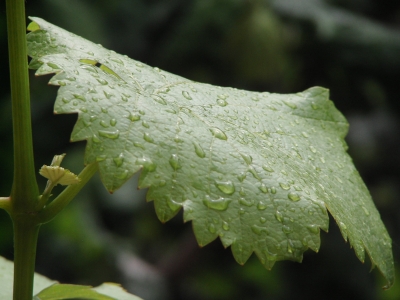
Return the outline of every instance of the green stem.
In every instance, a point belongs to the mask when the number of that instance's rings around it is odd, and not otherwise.
[[[19,215],[13,217],[14,231],[14,277],[13,300],[32,300],[35,263],[37,241],[40,224],[35,216],[31,215]]]
[[[6,0],[8,39],[8,44],[12,109],[14,148],[14,178],[11,195],[13,211],[22,213],[32,208],[37,200],[39,193],[36,178],[36,174],[34,166],[31,123],[30,98],[27,55],[26,34],[25,0]]]
[[[65,207],[78,193],[86,184],[90,179],[98,170],[98,165],[96,162],[88,165],[84,168],[78,176],[80,178],[80,182],[76,184],[70,185],[60,194],[48,205],[40,212],[38,216],[40,219],[41,223],[45,223],[49,221],[56,216],[59,212],[65,208]]]

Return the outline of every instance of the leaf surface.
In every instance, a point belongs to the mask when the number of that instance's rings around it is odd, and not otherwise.
[[[97,287],[93,288],[89,286],[72,285],[66,284],[61,284],[37,273],[34,274],[34,295],[33,300],[49,300],[72,299],[109,300],[141,300],[141,298],[128,293],[118,285],[113,283],[104,283]],[[12,261],[9,261],[2,257],[0,257],[0,299],[13,299],[13,281],[14,265]]]
[[[197,83],[130,59],[63,30],[38,18],[31,18],[36,23],[28,37],[29,55],[33,58],[30,67],[38,69],[36,75],[54,74],[49,83],[60,86],[54,109],[56,113],[78,113],[79,117],[71,136],[72,141],[87,140],[85,163],[98,162],[102,181],[110,193],[118,188],[136,172],[141,171],[139,188],[149,188],[146,200],[154,202],[157,215],[162,222],[168,221],[184,207],[184,221],[192,221],[198,243],[203,246],[219,237],[225,247],[230,246],[237,263],[244,264],[253,252],[269,270],[279,260],[301,261],[303,252],[309,248],[317,252],[320,245],[319,229],[328,230],[328,210],[338,224],[345,240],[349,240],[358,258],[364,261],[366,251],[388,281],[388,286],[393,285],[394,275],[391,241],[366,187],[355,168],[348,154],[344,138],[348,130],[348,123],[329,99],[328,91],[317,86],[301,93],[284,95],[252,92]]]

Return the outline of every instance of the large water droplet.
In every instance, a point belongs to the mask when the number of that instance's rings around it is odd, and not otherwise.
[[[137,165],[141,165],[145,171],[152,172],[156,170],[156,165],[150,158],[146,157],[141,157],[143,158],[137,158],[137,159],[135,163]]]
[[[283,103],[292,109],[296,109],[297,107],[297,105],[291,102],[287,101],[283,101]]]
[[[285,190],[289,190],[290,188],[290,186],[288,184],[284,183],[279,183],[280,187]]]
[[[318,234],[319,232],[319,227],[317,225],[313,224],[314,225],[308,225],[307,228],[311,233]]]
[[[146,122],[148,121],[143,120],[142,122],[142,126],[146,128],[150,128],[150,125]]]
[[[253,166],[249,166],[248,171],[249,172],[253,175],[253,177],[259,180],[261,180],[261,178],[257,172],[254,168]]]
[[[228,105],[227,101],[226,101],[222,99],[217,99],[216,102],[219,106],[224,107]]]
[[[192,100],[192,98],[188,92],[186,91],[182,91],[182,95],[188,100]]]
[[[255,225],[253,225],[252,224],[251,229],[255,234],[260,235],[263,233],[269,234],[268,233],[267,228]]]
[[[178,170],[179,169],[183,167],[181,166],[179,158],[177,154],[172,154],[169,160],[169,162],[171,166],[174,170]]]
[[[93,135],[92,140],[94,143],[101,143],[101,140],[95,135]]]
[[[292,228],[286,225],[283,225],[282,227],[282,231],[286,234],[288,234],[292,232]]]
[[[265,171],[270,172],[274,172],[274,171],[271,167],[267,165],[263,165],[262,167]]]
[[[235,192],[235,188],[234,184],[230,181],[216,181],[215,184],[219,190],[226,194],[230,195],[234,193]]]
[[[267,206],[264,202],[260,201],[257,205],[257,209],[260,210],[264,210],[268,207]]]
[[[116,119],[111,119],[110,121],[110,125],[113,126],[115,126],[117,122]]]
[[[113,158],[113,160],[116,166],[119,167],[123,164],[124,158],[124,157],[123,153],[120,153],[118,157]]]
[[[240,198],[239,201],[240,204],[245,206],[250,207],[253,205],[253,200],[248,200],[244,198]]]
[[[292,201],[296,202],[300,200],[300,197],[297,193],[291,192],[289,193],[288,194],[288,198]]]
[[[223,221],[222,224],[222,228],[226,231],[228,231],[230,228],[229,224],[225,221]]]
[[[272,194],[276,194],[277,192],[277,191],[275,187],[271,187],[271,189],[270,189]]]
[[[113,131],[107,131],[99,130],[98,132],[100,136],[112,139],[117,139],[119,136],[119,130]]]
[[[147,133],[144,133],[143,137],[146,142],[153,143],[154,141],[154,140],[150,134],[146,132]]]
[[[108,123],[103,120],[101,120],[100,123],[101,126],[105,128],[108,128],[109,127]]]
[[[283,222],[283,215],[280,211],[276,211],[275,216],[275,217],[279,222]]]
[[[246,164],[250,165],[251,164],[253,159],[251,155],[241,153],[242,158],[243,158],[246,163]]]
[[[152,98],[157,102],[163,105],[167,105],[167,104],[166,100],[161,97],[161,96],[156,95],[152,95]]]
[[[196,155],[201,158],[204,158],[206,155],[203,149],[197,142],[193,142],[193,143],[195,150]]]
[[[227,209],[231,200],[231,199],[220,198],[216,200],[213,200],[207,195],[205,199],[203,200],[203,204],[207,207],[216,210],[223,211]]]
[[[225,133],[224,132],[217,128],[212,128],[208,129],[210,130],[214,137],[215,137],[222,140],[227,140],[227,137]]]
[[[260,190],[264,193],[268,193],[268,189],[264,183],[262,183],[259,187]]]
[[[174,201],[174,200],[169,198],[168,200],[167,198],[167,204],[170,209],[174,212],[178,211],[182,206],[182,204],[178,202]]]
[[[96,79],[99,83],[103,85],[107,85],[109,83],[105,80],[100,78],[96,78]]]
[[[133,113],[133,114],[131,113],[128,118],[133,122],[140,120],[141,116],[137,114]]]
[[[208,227],[209,232],[214,234],[215,232],[216,234],[216,228],[214,224],[212,222]]]

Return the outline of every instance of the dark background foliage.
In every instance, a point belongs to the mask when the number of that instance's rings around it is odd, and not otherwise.
[[[27,15],[37,16],[104,46],[143,62],[197,81],[252,90],[285,93],[299,92],[317,84],[331,89],[331,98],[351,123],[347,140],[354,162],[365,180],[393,240],[396,270],[400,253],[399,153],[400,149],[399,125],[400,103],[398,96],[400,72],[400,2],[396,0],[181,0],[69,0],[38,0],[27,2]],[[95,178],[55,220],[42,227],[38,248],[37,271],[62,282],[97,285],[104,281],[120,282],[130,291],[147,299],[400,299],[400,285],[386,292],[381,291],[384,281],[376,270],[369,273],[370,263],[361,264],[341,236],[335,223],[331,221],[329,233],[321,233],[322,245],[318,254],[309,251],[305,253],[303,263],[278,262],[272,271],[265,270],[254,256],[242,267],[235,262],[229,250],[216,241],[202,249],[197,246],[190,224],[182,224],[181,214],[164,225],[157,220],[152,203],[145,202],[145,191],[137,191],[137,176],[113,195],[109,195],[101,185],[99,178]],[[84,142],[69,144],[69,135],[76,119],[75,115],[53,115],[52,110],[57,88],[45,86],[49,78],[35,78],[31,73],[32,107],[36,167],[50,163],[53,155],[66,152],[65,166],[78,173],[83,165]],[[6,196],[10,192],[12,173],[12,135],[7,54],[5,8],[4,3],[0,15],[0,52],[3,58],[0,62],[0,145],[1,166],[0,196]],[[0,211],[0,255],[12,259],[12,225],[7,215]],[[39,178],[42,189],[46,180]]]

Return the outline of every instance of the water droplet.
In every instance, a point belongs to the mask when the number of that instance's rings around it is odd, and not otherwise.
[[[146,142],[153,143],[154,141],[154,140],[150,134],[146,132],[145,132],[143,136],[143,137]]]
[[[214,234],[215,232],[216,234],[216,229],[214,224],[212,223],[211,223],[208,228],[209,232]]]
[[[290,186],[288,184],[284,183],[279,183],[280,187],[285,190],[289,190],[290,188]]]
[[[188,100],[192,100],[192,98],[188,92],[186,91],[182,91],[182,95]]]
[[[243,215],[245,213],[245,209],[244,208],[240,208],[239,210],[239,214]]]
[[[195,150],[196,155],[201,158],[204,158],[206,155],[203,149],[197,142],[193,142],[193,143]]]
[[[260,210],[264,210],[268,207],[267,206],[264,202],[260,201],[257,205],[257,209]]]
[[[311,104],[312,109],[316,110],[320,107],[318,105],[313,102]]]
[[[279,222],[283,222],[283,215],[280,211],[276,211],[275,216],[275,217]]]
[[[167,105],[167,103],[165,99],[164,99],[160,96],[156,95],[152,95],[152,98],[158,103],[163,105]]]
[[[174,200],[169,198],[168,200],[167,198],[167,204],[170,209],[174,212],[178,211],[182,206],[182,204],[178,202],[174,201]]]
[[[291,102],[285,101],[283,101],[283,103],[292,109],[296,109],[297,107],[297,105]]]
[[[115,126],[117,122],[116,119],[111,119],[110,121],[110,125],[113,126]]]
[[[247,200],[244,198],[240,198],[239,201],[240,204],[245,206],[250,207],[253,205],[253,201],[251,200]]]
[[[310,146],[309,147],[312,153],[316,153],[318,151],[314,148],[316,147],[313,147],[312,145]]]
[[[363,205],[362,209],[363,208],[365,215],[369,216],[370,214],[369,210],[365,207]]]
[[[133,144],[135,147],[142,148],[144,151],[145,149],[144,145],[138,142],[134,142]]]
[[[117,139],[119,136],[119,130],[113,131],[105,131],[99,130],[98,132],[100,136],[112,139]]]
[[[266,218],[265,217],[261,217],[260,219],[260,223],[264,224],[266,222]]]
[[[141,115],[145,115],[145,111],[141,110],[139,110],[139,112]]]
[[[262,167],[265,171],[270,172],[274,172],[274,171],[271,167],[267,165],[263,165]]]
[[[230,228],[229,224],[227,222],[223,221],[222,224],[222,228],[226,231],[228,231]]]
[[[84,102],[86,102],[86,98],[83,96],[79,94],[73,94],[74,98],[75,98]]]
[[[282,227],[282,231],[286,234],[288,234],[292,232],[292,228],[286,225],[283,225]]]
[[[302,132],[302,136],[306,138],[308,138],[309,137],[307,133],[306,132]]]
[[[208,129],[210,130],[214,137],[215,137],[222,140],[227,140],[227,137],[225,133],[224,132],[217,128],[212,128]]]
[[[103,120],[101,122],[100,120],[100,125],[105,128],[108,128],[109,127],[108,123]]]
[[[216,102],[219,106],[224,107],[228,105],[227,101],[226,101],[222,99],[217,99]]]
[[[166,185],[166,181],[164,180],[160,180],[159,185],[161,187],[165,186]]]
[[[249,172],[253,175],[253,177],[259,180],[261,180],[261,178],[257,172],[254,168],[253,166],[249,166],[248,171]]]
[[[259,187],[260,190],[264,193],[268,193],[268,189],[264,183],[262,183]]]
[[[150,128],[150,125],[146,122],[148,121],[143,120],[142,122],[142,126],[146,128]]]
[[[100,155],[96,157],[96,161],[99,162],[104,161],[106,159],[106,155]]]
[[[324,157],[320,157],[321,162],[324,163],[325,163],[325,161]]]
[[[217,97],[222,100],[226,100],[229,96],[225,94],[219,94]]]
[[[179,169],[183,167],[181,166],[179,158],[177,154],[172,154],[169,160],[169,162],[171,166],[174,170],[178,170]]]
[[[92,140],[94,143],[101,143],[101,140],[95,135],[93,135]]]
[[[300,197],[297,193],[291,192],[289,193],[288,194],[288,198],[292,201],[296,202],[300,200]]]
[[[319,228],[318,226],[313,224],[314,225],[308,225],[307,228],[311,233],[318,234],[319,232]]]
[[[235,192],[235,188],[234,184],[230,181],[216,181],[215,184],[218,189],[224,193],[228,195],[230,195],[234,193]]]
[[[104,107],[102,107],[101,110],[103,113],[108,113],[108,109]]]
[[[109,83],[105,80],[100,78],[96,78],[96,79],[99,83],[103,85],[107,85]]]
[[[133,122],[140,120],[141,116],[137,114],[130,114],[128,118]]]
[[[258,96],[254,96],[250,98],[254,101],[259,101],[260,100]]]
[[[150,158],[146,157],[141,157],[143,158],[137,158],[137,160],[135,162],[136,165],[141,165],[145,171],[150,172],[152,172],[156,170],[156,165]]]
[[[223,211],[227,209],[231,200],[231,199],[220,198],[216,200],[213,200],[207,195],[205,199],[203,200],[203,204],[207,207],[216,210]]]
[[[122,152],[118,157],[113,158],[113,160],[116,166],[119,167],[123,164],[124,158],[124,156]]]
[[[342,230],[347,230],[347,227],[343,222],[339,222],[339,225]]]
[[[252,156],[251,156],[247,154],[243,154],[241,153],[242,158],[245,160],[246,164],[250,165],[251,164],[253,159]]]
[[[255,225],[253,225],[252,224],[251,229],[255,234],[260,235],[263,233],[269,234],[268,233],[267,228]]]

